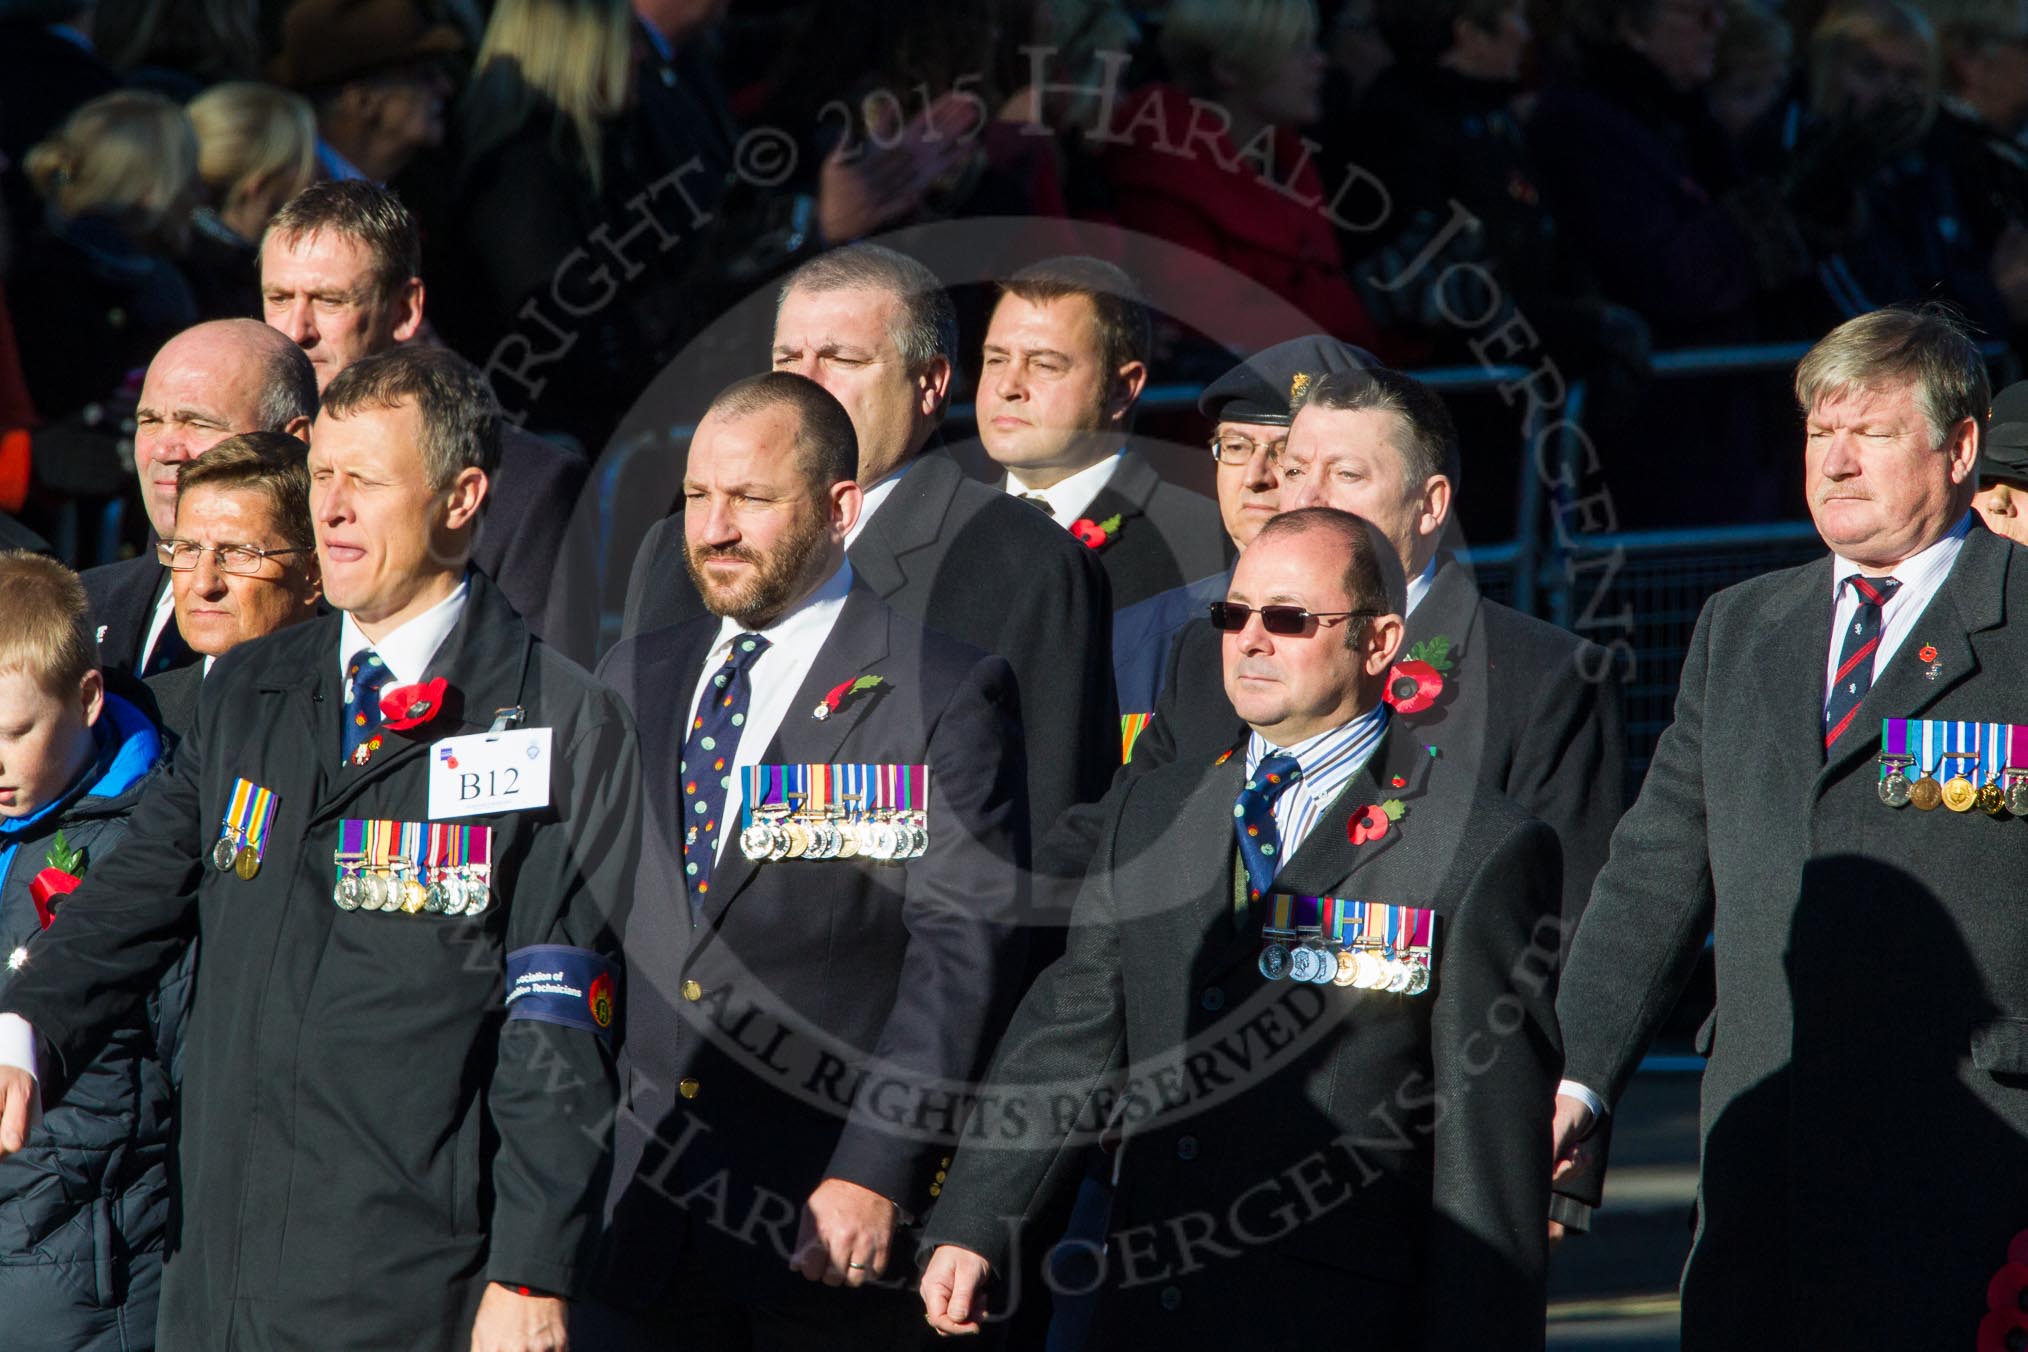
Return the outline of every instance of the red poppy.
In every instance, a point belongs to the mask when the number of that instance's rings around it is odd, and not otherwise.
[[[2028,1265],[2028,1229],[2024,1229],[2011,1239],[2007,1251],[2007,1258],[2010,1263]]]
[[[69,894],[81,884],[82,879],[68,872],[54,868],[44,868],[30,881],[30,892],[41,930],[49,928],[53,920],[56,899]]]
[[[883,677],[876,675],[862,675],[842,682],[827,692],[818,705],[812,711],[812,717],[820,721],[826,719],[838,710],[843,702],[850,694],[883,684]]]
[[[1094,521],[1089,518],[1079,518],[1070,525],[1070,533],[1089,548],[1096,549],[1104,547],[1121,525],[1121,516],[1116,514],[1101,521]]]
[[[1361,845],[1382,839],[1387,833],[1391,824],[1389,817],[1379,805],[1370,805],[1363,808],[1351,818],[1348,824],[1348,838],[1353,845]]]
[[[1982,1319],[1977,1332],[1976,1344],[1977,1352],[2023,1352],[2028,1349],[2028,1329],[2023,1329],[2017,1321],[2004,1312],[1990,1312]]]
[[[1937,661],[1937,649],[1932,645],[1925,645],[1919,650],[1918,657],[1925,664]]]
[[[1395,664],[1389,675],[1385,696],[1386,702],[1399,714],[1413,714],[1429,708],[1443,691],[1444,683],[1441,673],[1426,661],[1410,660]]]
[[[424,683],[398,687],[384,693],[381,702],[383,726],[394,731],[404,731],[417,727],[435,717],[442,707],[448,688],[447,678],[439,677]]]
[[[1988,1285],[1987,1294],[1989,1309],[2007,1314],[2018,1324],[2028,1324],[2028,1306],[2024,1306],[2024,1292],[2028,1292],[2028,1266],[2010,1261],[1995,1272]]]

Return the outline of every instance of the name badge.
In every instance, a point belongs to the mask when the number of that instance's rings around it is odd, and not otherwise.
[[[550,805],[551,728],[543,727],[474,734],[442,740],[432,746],[427,815],[436,820],[490,813],[536,810]]]

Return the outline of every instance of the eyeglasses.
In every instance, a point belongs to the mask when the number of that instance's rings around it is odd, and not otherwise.
[[[1258,614],[1267,633],[1284,636],[1299,636],[1308,633],[1314,622],[1330,619],[1377,617],[1381,612],[1369,609],[1334,612],[1313,612],[1297,605],[1269,605],[1257,608],[1228,601],[1209,602],[1209,616],[1212,627],[1219,631],[1236,633],[1244,630],[1253,615]]]
[[[253,575],[258,573],[266,558],[313,552],[305,547],[266,549],[240,544],[206,545],[195,541],[171,538],[158,541],[157,556],[162,565],[176,571],[191,571],[197,567],[202,554],[208,551],[215,555],[218,567],[223,572],[236,575]]]
[[[1237,433],[1227,433],[1212,437],[1209,444],[1214,457],[1220,464],[1236,466],[1247,464],[1258,452],[1265,451],[1269,466],[1275,465],[1288,441],[1286,436],[1267,442],[1258,442]]]

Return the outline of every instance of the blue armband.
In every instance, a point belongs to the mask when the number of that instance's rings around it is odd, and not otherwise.
[[[610,1045],[617,1010],[614,962],[590,950],[563,945],[547,944],[524,947],[506,955],[507,990],[505,999],[509,1019],[532,1019],[591,1031]]]

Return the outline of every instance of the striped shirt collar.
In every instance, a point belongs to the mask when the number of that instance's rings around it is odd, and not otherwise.
[[[1388,723],[1388,709],[1383,700],[1345,724],[1286,748],[1276,746],[1256,731],[1249,734],[1245,767],[1250,778],[1264,758],[1277,752],[1294,756],[1302,772],[1299,781],[1277,799],[1272,809],[1282,846],[1278,856],[1284,861],[1294,855],[1317,821],[1344,788],[1366,766],[1380,744]]]

